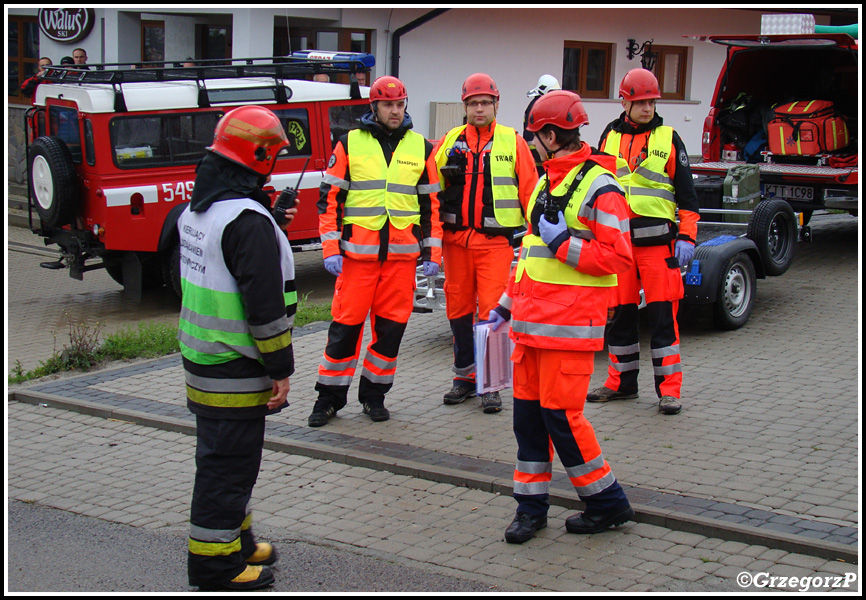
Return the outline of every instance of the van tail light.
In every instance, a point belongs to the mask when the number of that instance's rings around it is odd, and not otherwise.
[[[719,160],[719,156],[714,156],[714,148],[718,133],[713,130],[715,118],[715,111],[714,107],[704,121],[702,139],[702,160],[705,162],[713,162]]]

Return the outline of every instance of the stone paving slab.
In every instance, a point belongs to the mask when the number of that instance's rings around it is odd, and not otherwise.
[[[570,510],[555,505],[551,510],[549,527],[522,547],[505,543],[501,536],[513,513],[513,500],[505,495],[265,449],[253,503],[257,535],[278,544],[299,541],[344,548],[401,564],[430,569],[487,584],[491,592],[694,592],[791,591],[787,577],[808,582],[810,591],[860,591],[855,565],[673,530],[638,522],[596,536],[577,536],[564,532],[563,522]],[[194,436],[42,406],[12,402],[9,406],[9,429],[20,433],[8,440],[9,478],[8,497],[125,524],[185,536],[194,466]],[[762,572],[777,578],[772,588],[761,577]]]

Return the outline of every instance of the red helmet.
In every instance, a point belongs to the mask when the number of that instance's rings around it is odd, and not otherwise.
[[[405,86],[399,79],[393,76],[381,76],[376,79],[370,88],[369,98],[371,102],[382,100],[395,100],[406,99],[408,96]]]
[[[231,110],[222,117],[216,126],[213,144],[207,149],[225,158],[250,169],[260,175],[270,175],[281,150],[290,144],[279,118],[269,109],[259,106],[243,106]]]
[[[463,101],[472,96],[485,94],[490,95],[499,100],[499,91],[492,77],[483,73],[476,73],[468,77],[463,84],[461,100]]]
[[[620,85],[619,95],[626,101],[635,101],[649,99],[661,99],[659,83],[655,76],[651,71],[641,68],[636,68],[629,71],[623,79]]]
[[[566,130],[572,130],[589,123],[588,116],[583,106],[579,95],[569,91],[559,90],[553,90],[542,96],[535,102],[530,112],[526,128],[529,132],[536,132],[540,130],[546,125],[551,124]]]

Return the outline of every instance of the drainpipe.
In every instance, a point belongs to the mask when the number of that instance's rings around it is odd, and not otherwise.
[[[435,9],[395,30],[392,36],[392,47],[391,70],[391,75],[395,77],[399,77],[400,37],[406,33],[415,29],[439,16],[451,9],[445,9]]]

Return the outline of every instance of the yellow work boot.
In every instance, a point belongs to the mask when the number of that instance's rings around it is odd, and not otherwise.
[[[270,586],[274,583],[274,577],[270,568],[266,566],[250,566],[249,564],[243,572],[223,586],[225,589],[239,591],[255,590]]]
[[[262,542],[256,544],[256,550],[251,556],[246,559],[246,563],[253,566],[262,565],[273,565],[277,560],[277,550],[269,543]]]

